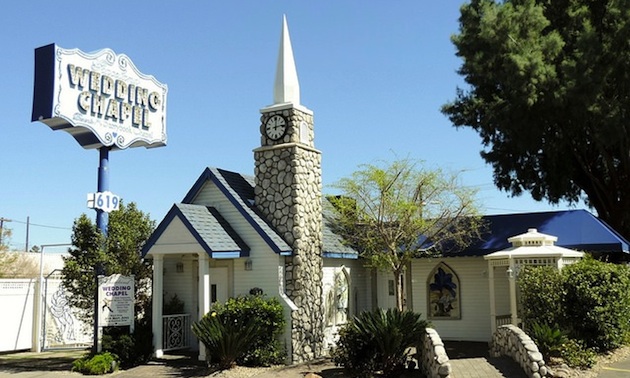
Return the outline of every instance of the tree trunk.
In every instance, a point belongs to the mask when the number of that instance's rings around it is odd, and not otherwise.
[[[405,307],[404,294],[404,284],[403,286],[404,278],[404,268],[394,270],[395,285],[395,289],[396,307],[399,311],[403,311]]]

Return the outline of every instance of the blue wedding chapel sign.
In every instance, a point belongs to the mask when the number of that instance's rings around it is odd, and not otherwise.
[[[92,53],[86,53],[76,49],[64,49],[54,44],[35,49],[35,76],[32,121],[41,121],[54,130],[64,130],[73,136],[81,146],[88,149],[106,147],[113,149],[125,149],[129,147],[158,147],[166,145],[167,140],[166,127],[166,106],[167,86],[159,82],[152,76],[141,73],[124,53],[118,55],[108,48]]]

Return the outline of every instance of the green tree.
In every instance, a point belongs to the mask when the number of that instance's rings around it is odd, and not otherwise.
[[[155,222],[137,208],[133,202],[128,205],[121,204],[119,209],[109,214],[108,233],[107,241],[93,222],[84,214],[74,221],[72,239],[73,247],[69,249],[69,257],[64,258],[63,283],[72,295],[68,296],[70,304],[83,310],[84,320],[90,324],[93,320],[93,312],[95,289],[94,269],[97,264],[103,265],[105,275],[117,274],[135,275],[136,315],[142,316],[149,304],[148,291],[152,272],[149,264],[141,259],[141,249],[155,227]]]
[[[626,187],[630,177],[630,79],[630,1],[550,0],[472,0],[461,8],[460,31],[452,40],[463,63],[459,70],[468,85],[465,89],[458,88],[455,100],[443,106],[442,110],[457,127],[470,127],[479,133],[485,148],[480,154],[492,166],[495,186],[516,196],[527,190],[534,199],[557,203],[561,201],[578,202],[582,200],[597,211],[598,215],[626,237],[630,237],[630,192]]]
[[[342,191],[342,196],[329,198],[337,210],[329,222],[346,243],[357,249],[366,260],[369,267],[391,272],[395,280],[395,294],[397,308],[402,311],[404,302],[403,284],[404,274],[412,259],[442,252],[447,248],[458,248],[466,244],[473,238],[479,235],[481,221],[474,200],[475,190],[459,185],[457,174],[446,174],[439,170],[427,170],[417,169],[419,163],[408,158],[380,165],[363,165],[349,177],[341,179],[334,186]]]

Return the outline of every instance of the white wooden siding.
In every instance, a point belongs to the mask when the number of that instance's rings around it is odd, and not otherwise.
[[[179,218],[174,218],[151,248],[150,254],[180,254],[195,253],[193,254],[204,252],[202,248],[197,241]]]
[[[496,315],[506,315],[510,314],[510,305],[509,286],[509,282],[507,274],[507,267],[496,267],[494,271],[495,291],[495,301]]]
[[[380,270],[376,272],[377,286],[377,297],[376,306],[383,309],[396,308],[395,287],[393,292],[389,291],[392,284],[390,281],[395,285],[395,281],[393,273],[389,271],[380,271]]]
[[[427,285],[431,271],[441,262],[445,263],[457,274],[460,283],[459,292],[461,303],[461,319],[453,320],[431,320],[432,325],[438,332],[441,338],[447,340],[482,341],[489,341],[491,337],[490,318],[489,285],[487,270],[487,263],[482,257],[458,257],[454,258],[432,259],[415,259],[411,266],[413,291],[412,302],[412,307],[415,312],[421,312],[426,319],[427,309]]]
[[[252,288],[257,287],[261,288],[266,295],[278,296],[278,267],[280,263],[280,258],[267,244],[258,233],[243,216],[240,212],[216,186],[209,182],[202,189],[194,200],[194,204],[215,207],[223,217],[250,248],[250,257],[252,264],[252,270],[248,271],[244,269],[246,258],[233,259],[233,280],[234,286],[230,295],[247,295]]]
[[[193,285],[197,284],[193,280],[196,276],[192,265],[193,257],[191,254],[186,255],[179,254],[177,255],[165,255],[163,264],[164,268],[163,285],[164,304],[168,303],[175,294],[184,304],[184,312],[192,315],[194,320],[196,320],[197,306],[197,300],[193,295]],[[183,264],[183,272],[177,272],[177,263]]]

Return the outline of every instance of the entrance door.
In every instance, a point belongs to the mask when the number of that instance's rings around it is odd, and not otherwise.
[[[396,283],[393,276],[392,272],[384,272],[378,271],[377,276],[378,287],[377,292],[377,299],[378,307],[386,309],[391,308],[396,308],[395,285]]]
[[[210,292],[206,293],[211,303],[218,302],[224,303],[228,298],[228,267],[211,267],[209,270]],[[198,263],[196,259],[193,264],[193,268],[196,278],[193,282],[193,308],[195,311],[194,317],[198,320],[197,315],[199,311],[199,286]]]
[[[218,302],[223,303],[227,301],[228,297],[228,267],[218,267],[209,269],[210,281],[210,294],[209,292],[210,303]]]

